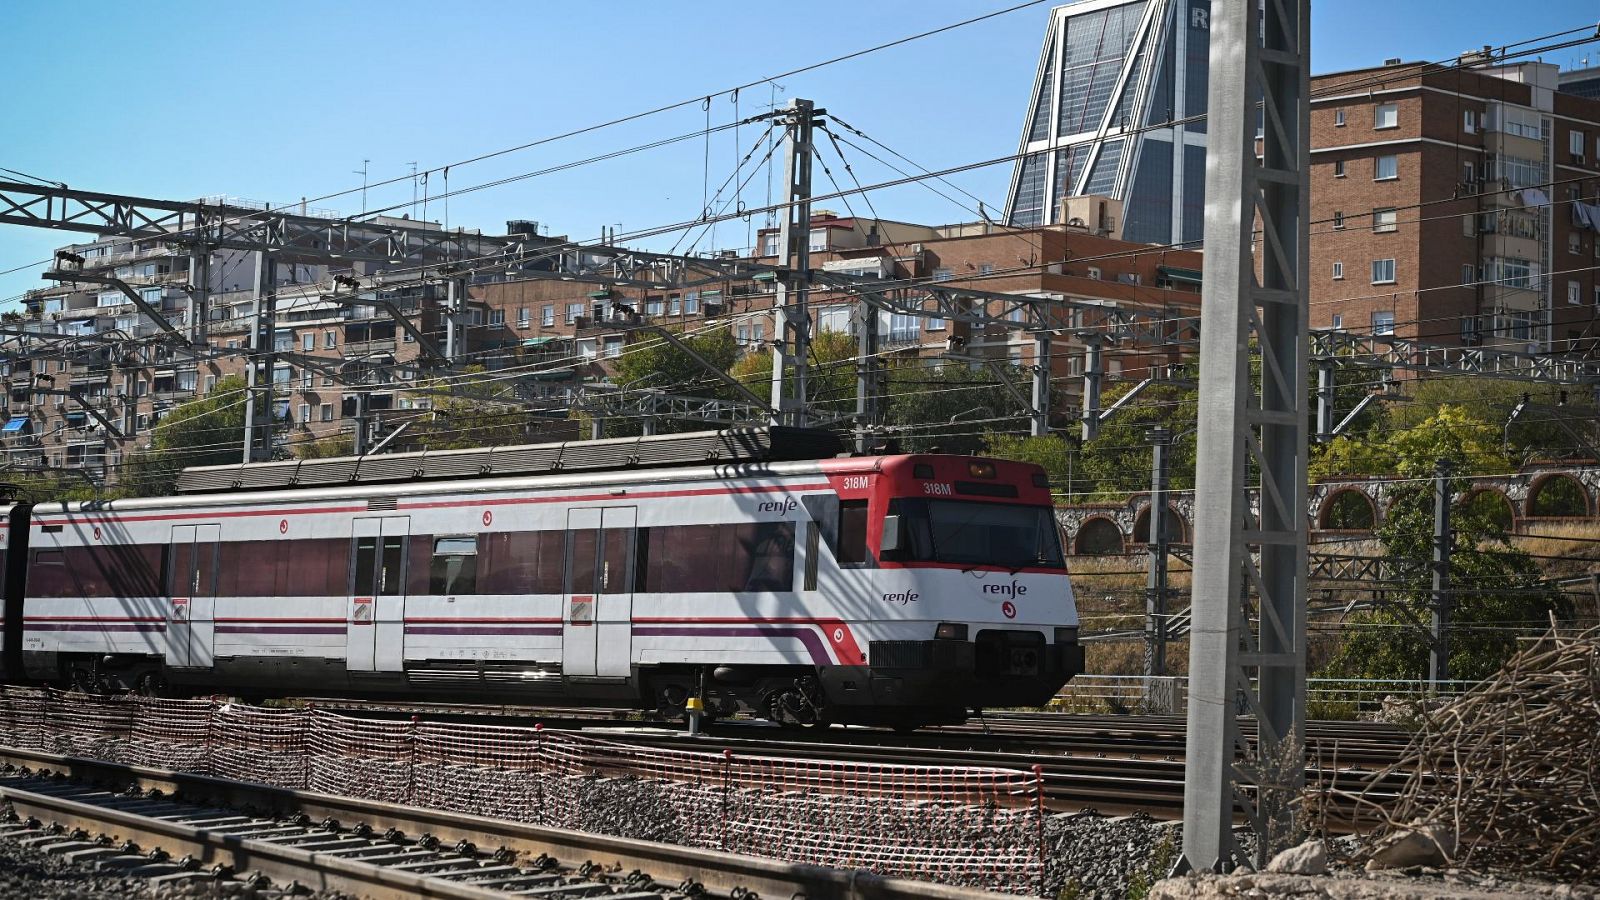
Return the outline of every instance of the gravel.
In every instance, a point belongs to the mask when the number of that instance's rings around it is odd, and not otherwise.
[[[1046,820],[1045,839],[1047,856],[1045,896],[1089,900],[1123,900],[1135,888],[1144,889],[1163,877],[1176,859],[1181,833],[1179,823],[1158,822],[1143,814],[1124,817],[1106,817],[1091,813],[1053,815]]]
[[[21,844],[11,837],[0,837],[0,897],[23,898],[30,900],[122,900],[126,898],[151,898],[156,896],[146,880],[99,873],[89,866],[69,863],[61,858]]]

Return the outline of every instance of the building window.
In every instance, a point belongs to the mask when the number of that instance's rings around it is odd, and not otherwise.
[[[647,316],[657,317],[662,315],[664,307],[663,300],[659,297],[646,298],[645,307],[645,312]]]
[[[690,292],[684,296],[684,304],[683,309],[685,314],[690,315],[698,313],[700,304],[699,296],[698,292]]]
[[[1334,176],[1337,178],[1341,178],[1346,176],[1345,165],[1345,160],[1336,160],[1334,164]]]
[[[308,404],[299,404],[299,422],[302,424],[309,424],[311,421],[311,406]]]
[[[779,233],[770,233],[762,237],[761,246],[761,256],[770,256],[775,257],[779,255]]]
[[[1374,180],[1392,180],[1398,177],[1397,155],[1384,155],[1375,158]]]
[[[521,329],[526,329],[530,327],[531,321],[531,311],[526,307],[521,307],[518,309],[517,322],[517,327]]]
[[[682,301],[680,295],[669,295],[667,303],[668,316],[679,316],[682,312]]]
[[[1087,277],[1091,279],[1098,280],[1102,278],[1102,271],[1099,267],[1093,266],[1089,266],[1087,269]]]
[[[304,392],[309,392],[313,390],[314,379],[313,374],[309,369],[302,369],[301,390]]]
[[[1569,148],[1572,155],[1581,158],[1584,156],[1587,139],[1586,133],[1582,131],[1574,129],[1569,134]]]
[[[1344,127],[1346,123],[1345,109],[1341,108],[1337,108],[1334,112],[1334,123],[1336,127]]]
[[[321,386],[325,388],[332,387],[334,383],[334,378],[329,375],[323,375],[321,382]]]
[[[1470,264],[1464,264],[1461,268],[1461,284],[1464,286],[1472,286],[1476,280],[1474,266]]]
[[[1331,324],[1333,329],[1338,330],[1343,330],[1343,325],[1342,314],[1333,314],[1331,318]]]
[[[1395,315],[1393,311],[1374,311],[1371,315],[1371,326],[1373,335],[1390,335],[1394,333]]]
[[[1569,248],[1569,253],[1574,254],[1581,254],[1581,237],[1577,232],[1571,232],[1568,240]]]
[[[1374,129],[1389,129],[1398,127],[1398,107],[1396,103],[1383,103],[1375,107]]]
[[[324,403],[320,405],[320,421],[325,422],[330,422],[334,420],[333,411],[333,405],[330,403]]]
[[[1332,224],[1334,230],[1341,230],[1345,227],[1343,211],[1335,211],[1333,214]]]
[[[214,390],[218,381],[218,375],[207,375],[205,379],[205,391],[209,393]]]
[[[541,311],[541,324],[545,327],[549,327],[555,325],[555,307],[552,305],[545,305]]]
[[[953,270],[946,268],[938,268],[934,270],[934,281],[945,281],[952,280],[954,276]]]
[[[988,276],[993,274],[994,270],[994,265],[991,263],[983,263],[979,265],[979,276]]]
[[[505,311],[502,309],[491,309],[489,313],[488,323],[490,327],[503,327],[505,323]]]
[[[1396,273],[1395,258],[1372,260],[1372,276],[1371,280],[1373,284],[1391,284],[1396,282]]]
[[[810,230],[809,235],[809,242],[808,246],[809,250],[815,252],[829,250],[829,238],[828,229],[824,228]]]
[[[1336,261],[1332,263],[1332,276],[1333,280],[1342,280],[1344,277],[1344,267],[1342,261]]]
[[[622,353],[624,342],[622,338],[606,338],[604,345],[604,356],[608,358],[618,358]]]
[[[314,350],[315,344],[315,334],[308,332],[301,335],[301,349],[304,351],[310,351]]]
[[[1374,209],[1373,214],[1373,231],[1377,233],[1395,232],[1397,228],[1397,211],[1394,207],[1385,209]]]
[[[1575,280],[1569,280],[1567,284],[1568,289],[1567,294],[1568,303],[1572,305],[1581,305],[1581,287],[1579,282]]]
[[[1462,164],[1462,170],[1463,182],[1469,185],[1474,185],[1476,180],[1475,175],[1475,164],[1471,161],[1464,161]]]
[[[337,344],[337,332],[333,331],[325,331],[324,336],[323,345],[325,349],[334,349]]]
[[[943,331],[946,327],[946,320],[941,316],[935,315],[931,315],[925,319],[925,330],[930,331]]]
[[[566,307],[566,313],[565,320],[566,324],[574,324],[583,313],[586,305],[582,303],[569,303]]]
[[[1473,134],[1477,132],[1479,127],[1478,111],[1471,109],[1467,109],[1463,111],[1463,129],[1465,133]]]

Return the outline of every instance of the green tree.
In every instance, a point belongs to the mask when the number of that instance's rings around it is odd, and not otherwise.
[[[1312,458],[1308,468],[1312,481],[1322,481],[1357,475],[1391,475],[1403,478],[1417,478],[1432,475],[1436,459],[1452,459],[1461,475],[1503,474],[1515,468],[1514,463],[1477,418],[1461,406],[1443,405],[1421,420],[1415,420],[1407,427],[1358,435],[1343,435],[1326,444]]]
[[[889,395],[885,418],[887,424],[898,429],[904,449],[911,452],[925,452],[936,447],[945,452],[962,453],[980,451],[985,447],[986,433],[996,429],[995,419],[1014,418],[1020,421],[1023,412],[1014,396],[999,379],[1006,378],[1025,396],[1028,388],[1017,371],[1008,368],[999,373],[989,368],[975,370],[965,365],[949,364],[931,368],[920,361],[908,361],[890,367],[888,374]]]
[[[738,393],[688,354],[661,337],[645,334],[635,343],[628,345],[613,365],[612,384],[631,389],[658,389],[691,396],[732,400]],[[718,371],[727,372],[740,360],[742,349],[728,328],[717,328],[679,339]],[[642,433],[642,424],[638,419],[606,420],[603,433],[608,437],[634,436]],[[712,427],[701,423],[661,420],[657,426],[660,432],[696,431]],[[753,389],[757,396],[767,396],[761,389]]]
[[[1448,460],[1461,476],[1503,469],[1506,460],[1498,447],[1484,442],[1480,431],[1463,425],[1473,420],[1459,407],[1444,406],[1427,418],[1386,438],[1344,448],[1321,463],[1349,468],[1384,466],[1385,471],[1401,478],[1394,503],[1375,533],[1383,545],[1385,558],[1393,561],[1398,585],[1387,591],[1387,603],[1356,617],[1342,646],[1328,666],[1329,673],[1352,678],[1413,679],[1425,676],[1430,644],[1423,625],[1428,621],[1432,597],[1430,568],[1434,523],[1431,477],[1438,459]],[[1517,635],[1544,630],[1550,614],[1565,617],[1572,611],[1562,596],[1545,586],[1536,562],[1525,552],[1510,545],[1497,511],[1487,504],[1467,501],[1452,509],[1452,542],[1450,580],[1454,590],[1449,659],[1452,678],[1476,680],[1495,672],[1515,650]],[[1458,498],[1465,493],[1471,482],[1463,476],[1452,486]]]
[[[1155,384],[1147,388],[1103,424],[1097,436],[1084,444],[1074,488],[1105,495],[1128,494],[1148,490],[1151,478],[1151,452],[1148,436],[1151,428],[1164,427],[1175,440],[1170,455],[1170,487],[1174,490],[1189,490],[1194,484],[1196,425],[1198,413],[1197,391],[1193,388],[1170,384]],[[1102,407],[1109,407],[1136,385],[1125,382],[1112,385],[1103,394]]]
[[[526,409],[523,399],[515,393],[515,383],[475,365],[457,376],[424,382],[420,386],[431,401],[431,410],[417,417],[409,430],[399,438],[395,450],[437,450],[520,445],[540,440],[549,423]]]
[[[826,330],[813,335],[808,364],[808,405],[823,416],[851,414],[855,409],[856,375],[855,370],[857,349],[855,339],[846,333]],[[731,368],[729,373],[759,397],[769,397],[773,358],[770,352],[747,352]]]
[[[208,394],[172,408],[153,428],[149,447],[129,456],[115,492],[125,496],[163,496],[171,493],[182,470],[188,467],[237,463],[242,459],[246,395],[245,380],[238,376],[229,376],[220,380]]]
[[[1458,406],[1480,425],[1484,441],[1506,441],[1512,459],[1558,459],[1589,456],[1583,444],[1594,447],[1600,444],[1593,393],[1585,389],[1543,385],[1480,376],[1472,377],[1417,379],[1404,387],[1412,402],[1397,405],[1391,415],[1399,427],[1406,427],[1427,416],[1429,411],[1444,405]],[[1525,396],[1530,404],[1508,427],[1508,418]]]

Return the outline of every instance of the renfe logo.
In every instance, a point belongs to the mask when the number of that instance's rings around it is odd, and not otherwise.
[[[910,591],[895,593],[886,593],[881,596],[884,602],[896,604],[904,606],[919,601],[920,595],[916,592]]]
[[[767,513],[776,513],[780,516],[784,516],[798,508],[798,502],[792,497],[786,496],[780,499],[760,501],[757,508],[758,512]]]
[[[1013,598],[1021,597],[1027,593],[1027,587],[1014,580],[1008,584],[984,584],[981,591],[986,594],[1003,596]]]

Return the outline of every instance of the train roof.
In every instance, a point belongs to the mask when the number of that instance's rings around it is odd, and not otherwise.
[[[845,449],[838,436],[829,430],[777,427],[739,428],[665,435],[466,449],[312,459],[186,468],[177,483],[178,494],[267,491],[357,485],[393,484],[451,480],[565,475],[582,472],[628,471],[659,468],[824,459],[834,457]]]

